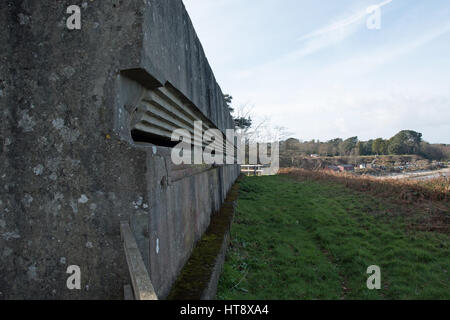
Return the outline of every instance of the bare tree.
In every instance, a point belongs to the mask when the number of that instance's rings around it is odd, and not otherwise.
[[[273,125],[269,117],[265,116],[261,116],[256,113],[254,107],[247,104],[242,104],[234,109],[233,117],[236,119],[251,119],[251,124],[248,126],[237,126],[238,133],[244,136],[249,142],[273,142],[283,140],[288,138],[291,134],[286,128],[281,126]]]

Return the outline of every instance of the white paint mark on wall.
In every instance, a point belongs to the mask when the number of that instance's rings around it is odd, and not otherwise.
[[[25,206],[26,207],[30,207],[30,206],[34,199],[30,194],[26,194],[22,200],[22,201]]]
[[[24,13],[19,13],[18,16],[20,25],[25,25],[29,23],[30,21],[30,16],[26,15],[22,14]]]
[[[58,192],[55,194],[54,200],[57,201],[62,200],[64,199],[64,195],[62,193]]]
[[[31,265],[28,269],[27,274],[29,279],[33,280],[37,280],[38,277],[37,272],[37,268],[35,264]]]
[[[61,144],[55,146],[57,151],[59,152],[57,153],[62,153],[63,149],[63,145],[64,146],[61,142]]]
[[[33,168],[33,173],[34,171],[35,175],[39,175],[38,176],[42,174],[44,169],[44,166],[41,164],[37,165],[37,166]]]
[[[65,127],[61,129],[60,134],[65,143],[72,143],[78,140],[78,139],[81,134],[78,130],[72,130],[66,127]]]
[[[54,158],[52,159],[48,159],[46,162],[46,168],[47,168],[52,172],[56,172],[58,169],[59,165],[61,161],[62,160],[58,158]]]
[[[2,237],[7,241],[9,241],[11,239],[17,239],[21,238],[20,234],[19,234],[15,231],[13,232],[6,232],[1,234]]]
[[[136,209],[138,209],[143,203],[143,197],[139,197],[137,200],[132,202],[133,207]]]
[[[77,130],[76,129],[72,130],[65,126],[64,120],[60,118],[58,118],[54,120],[53,119],[52,124],[56,130],[57,129],[63,140],[67,143],[72,143],[76,141],[79,137],[82,134]]]
[[[71,78],[75,73],[76,72],[75,69],[70,66],[67,66],[63,68],[62,73],[66,78]]]
[[[29,132],[33,131],[33,129],[36,123],[34,121],[28,114],[28,111],[23,111],[22,114],[22,118],[19,120],[18,125],[18,126],[22,128],[24,132]]]
[[[78,200],[78,202],[82,204],[86,204],[89,200],[87,196],[83,194]]]
[[[58,75],[52,72],[51,74],[50,72],[49,79],[50,81],[55,82],[59,80],[59,79]]]
[[[58,130],[62,129],[64,126],[64,120],[60,118],[58,118],[52,121],[52,125]]]
[[[74,214],[78,213],[78,206],[75,200],[71,200],[70,203],[70,205],[73,211],[73,213],[76,213]]]

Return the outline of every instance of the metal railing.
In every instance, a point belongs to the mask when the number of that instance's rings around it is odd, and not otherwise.
[[[265,166],[263,165],[241,165],[241,172],[247,175],[248,176],[261,176],[265,170],[261,169]]]

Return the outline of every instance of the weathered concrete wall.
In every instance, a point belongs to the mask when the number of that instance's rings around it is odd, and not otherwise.
[[[23,298],[47,298],[78,299],[101,298],[122,299],[123,285],[130,282],[120,237],[119,221],[129,220],[158,295],[165,297],[177,274],[187,259],[193,246],[209,224],[210,216],[220,205],[239,172],[236,166],[179,168],[171,165],[169,148],[137,145],[130,139],[129,112],[138,100],[141,87],[155,88],[169,83],[177,89],[220,129],[231,128],[232,121],[212,72],[181,0],[44,1],[18,0],[0,2],[0,192],[0,299]],[[70,31],[66,27],[66,8],[73,4],[81,5],[83,29]],[[66,288],[67,265],[79,265],[82,273],[82,289],[71,291]]]

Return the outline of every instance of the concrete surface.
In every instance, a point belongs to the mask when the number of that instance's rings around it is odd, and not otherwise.
[[[197,241],[209,224],[211,213],[218,208],[239,172],[238,166],[214,167],[171,167],[169,148],[149,145],[137,145],[131,138],[129,124],[132,111],[142,86],[150,89],[169,84],[178,90],[221,130],[232,127],[232,120],[191,22],[181,0],[41,1],[27,0],[5,1],[0,2],[0,286],[0,299],[123,299],[123,287],[130,282],[120,235],[120,221],[125,220],[129,222],[158,296],[164,298]],[[66,8],[74,3],[81,6],[82,30],[67,30],[66,25]],[[81,290],[69,290],[66,286],[68,265],[78,265],[81,269]]]

